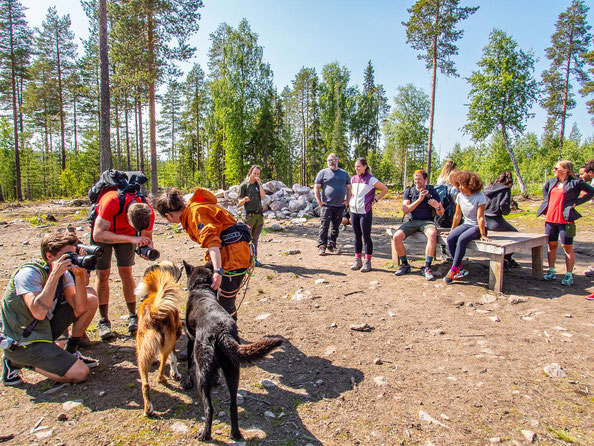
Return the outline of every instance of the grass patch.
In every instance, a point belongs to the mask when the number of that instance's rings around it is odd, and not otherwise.
[[[568,443],[574,443],[578,440],[574,438],[565,430],[558,430],[548,426],[547,430],[557,438]]]
[[[260,288],[261,289],[259,289],[256,291],[260,294],[264,294],[264,290]]]
[[[274,275],[272,274],[270,274],[266,276],[266,279],[270,281],[274,278]]]

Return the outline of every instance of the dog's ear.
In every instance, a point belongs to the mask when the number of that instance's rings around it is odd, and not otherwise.
[[[191,274],[194,268],[193,266],[189,264],[184,260],[183,261],[183,266],[185,270],[187,276],[190,277]]]
[[[175,275],[175,279],[177,283],[181,278],[183,270],[183,268],[174,265]]]
[[[212,261],[209,261],[203,266],[208,269],[212,272],[213,270],[213,265]]]

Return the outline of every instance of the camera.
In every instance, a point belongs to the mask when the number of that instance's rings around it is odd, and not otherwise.
[[[81,250],[85,252],[85,255],[79,255],[75,252],[69,252],[68,255],[70,259],[72,264],[86,269],[89,271],[95,270],[97,262],[97,257],[100,257],[104,251],[102,247],[92,245],[76,244],[77,251]]]
[[[18,343],[17,341],[1,333],[0,334],[0,349],[12,351],[16,350]]]
[[[153,261],[157,260],[160,256],[160,252],[157,250],[148,246],[138,246],[136,249],[136,253],[139,255],[145,256],[147,258],[151,261]]]

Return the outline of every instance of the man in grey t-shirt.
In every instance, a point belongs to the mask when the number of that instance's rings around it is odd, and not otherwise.
[[[337,168],[339,159],[335,153],[330,153],[327,159],[328,168],[322,170],[316,175],[314,190],[316,199],[320,207],[320,226],[318,240],[318,253],[322,256],[326,254],[326,248],[330,252],[337,250],[336,243],[339,230],[339,226],[343,216],[345,207],[351,199],[351,180],[349,175],[345,170]]]

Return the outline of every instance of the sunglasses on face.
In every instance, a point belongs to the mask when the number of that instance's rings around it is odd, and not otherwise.
[[[338,160],[338,158],[334,159],[328,159],[327,162],[337,162]]]

